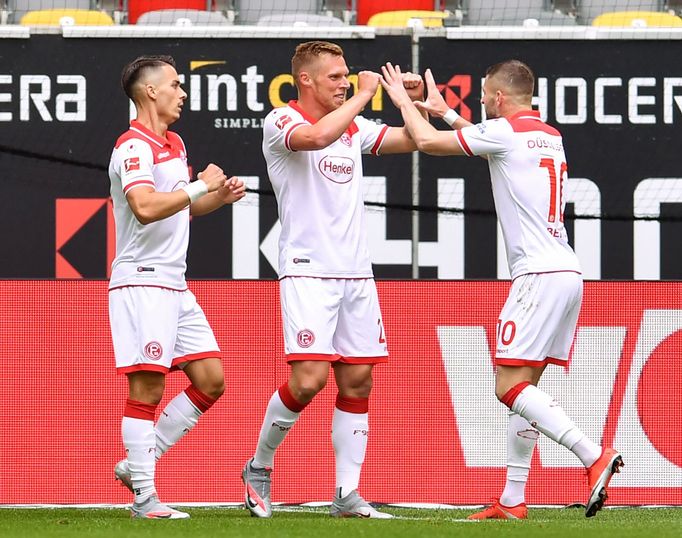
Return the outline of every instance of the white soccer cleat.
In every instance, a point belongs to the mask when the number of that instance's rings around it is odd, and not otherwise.
[[[346,518],[354,517],[361,518],[390,519],[394,517],[392,514],[378,511],[360,496],[357,490],[354,490],[343,498],[335,497],[330,509],[330,513],[331,517]]]
[[[145,501],[141,503],[134,503],[131,507],[131,518],[152,519],[186,519],[190,517],[189,513],[182,512],[174,509],[166,505],[161,503],[156,495],[153,495]]]
[[[115,467],[114,471],[116,480],[120,481],[122,485],[126,487],[131,493],[134,493],[130,473],[128,461],[125,459],[118,462]]]
[[[271,467],[262,468],[252,467],[253,458],[246,462],[242,472],[242,478],[245,488],[244,496],[246,508],[250,511],[252,516],[262,518],[268,518],[272,517],[272,510],[270,496],[270,492],[271,480],[270,475],[272,471]]]

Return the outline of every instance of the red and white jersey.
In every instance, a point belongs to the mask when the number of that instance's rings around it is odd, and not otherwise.
[[[275,109],[268,114],[264,122],[263,152],[267,165],[269,177],[276,196],[282,229],[279,241],[279,277],[294,276],[306,276],[340,278],[370,278],[373,274],[365,227],[365,217],[362,190],[362,153],[378,154],[389,127],[358,116],[340,138],[325,148],[313,151],[293,151],[288,143],[293,132],[301,126],[316,123],[292,100],[287,106]]]
[[[181,138],[175,133],[168,131],[164,139],[133,120],[129,130],[118,139],[110,160],[109,173],[116,230],[116,256],[113,262],[109,289],[131,285],[159,286],[177,290],[185,290],[186,256],[189,238],[189,207],[165,219],[145,225],[138,221],[127,202],[126,195],[130,190],[140,186],[152,187],[158,192],[172,192],[190,183],[190,177],[185,146]]]
[[[496,210],[504,239],[511,279],[523,274],[562,271],[581,272],[579,261],[569,244],[564,222],[564,184],[567,179],[567,167],[561,134],[557,130],[541,121],[538,111],[527,110],[519,113],[508,119],[504,118],[489,120],[456,131],[459,143],[466,155],[487,155]]]

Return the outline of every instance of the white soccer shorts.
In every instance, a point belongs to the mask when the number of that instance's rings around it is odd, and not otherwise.
[[[320,360],[359,364],[372,364],[388,361],[387,346],[375,282],[372,278],[348,279],[305,277],[286,277],[279,281],[284,338],[287,361],[308,360]]]
[[[582,300],[583,281],[581,275],[573,271],[522,275],[514,280],[507,300],[497,321],[497,341],[496,364],[504,366],[530,366],[539,367],[548,363],[562,365],[566,365],[574,336]]]
[[[142,370],[165,373],[172,369],[181,368],[186,362],[206,358],[218,358],[220,351],[214,335],[202,310],[191,291],[177,291],[159,287],[139,286],[129,286],[109,290],[109,315],[117,373],[127,373]]]

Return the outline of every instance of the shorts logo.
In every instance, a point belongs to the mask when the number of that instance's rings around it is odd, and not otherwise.
[[[148,358],[152,360],[159,360],[163,354],[163,350],[161,344],[155,341],[152,341],[147,344],[144,349],[144,355]]]
[[[125,173],[128,173],[135,170],[139,170],[140,168],[140,164],[139,157],[132,157],[130,158],[129,158],[124,161],[124,165]]]
[[[308,348],[314,344],[315,338],[313,332],[307,329],[304,329],[298,332],[297,339],[298,345],[302,348]]]

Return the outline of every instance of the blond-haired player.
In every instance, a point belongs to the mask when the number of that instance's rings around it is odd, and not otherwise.
[[[589,494],[586,504],[586,517],[592,517],[603,506],[609,481],[622,464],[622,457],[612,448],[598,446],[577,428],[554,399],[536,386],[547,364],[567,365],[582,299],[582,279],[578,259],[569,244],[564,223],[564,185],[568,171],[561,133],[543,122],[531,106],[535,77],[527,65],[517,59],[494,64],[486,73],[482,98],[487,120],[474,126],[448,108],[438,90],[429,70],[426,74],[428,92],[427,101],[414,103],[404,90],[399,67],[388,64],[384,67],[382,84],[401,113],[420,150],[433,155],[482,155],[488,159],[496,210],[503,234],[512,282],[510,293],[497,322],[496,397],[511,410],[508,428],[507,482],[500,499],[484,511],[471,515],[470,519],[526,519],[525,486],[538,431],[571,450],[587,469]],[[437,131],[423,117],[419,109],[444,119],[456,131]]]
[[[120,136],[112,153],[109,169],[116,231],[116,251],[109,287],[109,314],[117,372],[127,376],[129,390],[122,417],[122,437],[127,457],[115,466],[115,476],[134,493],[131,517],[152,519],[182,519],[190,516],[159,502],[154,481],[156,460],[197,424],[201,415],[211,407],[224,391],[224,378],[218,345],[204,314],[185,281],[190,215],[203,215],[242,198],[245,192],[244,182],[234,177],[228,179],[218,166],[211,164],[191,181],[185,145],[180,137],[168,129],[179,117],[187,95],[181,87],[173,58],[169,56],[143,56],[129,63],[123,70],[121,83],[126,94],[136,104],[137,116],[126,133]],[[191,384],[168,403],[154,425],[155,413],[164,391],[166,374],[173,369],[182,369]]]
[[[336,466],[336,493],[331,509],[331,516],[383,518],[392,517],[371,507],[357,491],[369,433],[368,414],[373,365],[387,362],[388,354],[366,235],[362,188],[362,153],[381,154],[411,152],[417,148],[405,129],[379,125],[358,115],[378,90],[380,74],[363,70],[358,75],[358,91],[348,99],[349,71],[340,46],[322,40],[299,44],[292,59],[292,72],[298,91],[298,100],[269,112],[264,125],[263,152],[277,200],[282,229],[279,242],[279,275],[286,357],[291,368],[289,379],[270,397],[255,453],[244,467],[245,505],[257,517],[271,517],[270,478],[275,452],[304,409],[324,387],[332,368],[338,389],[332,424],[332,436]],[[415,99],[421,97],[423,88],[420,77],[414,76],[405,81]]]

